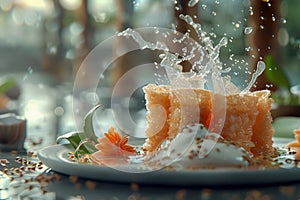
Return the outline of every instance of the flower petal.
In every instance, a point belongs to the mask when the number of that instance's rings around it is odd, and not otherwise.
[[[119,145],[121,147],[127,144],[128,140],[128,136],[125,136],[120,140]]]
[[[116,132],[115,132],[113,127],[112,127],[107,131],[109,132],[104,134],[111,142],[112,143],[117,145],[121,140],[122,139],[120,134]]]

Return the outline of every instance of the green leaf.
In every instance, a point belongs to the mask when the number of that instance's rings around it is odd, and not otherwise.
[[[97,143],[97,139],[96,135],[94,131],[93,124],[93,118],[96,111],[100,108],[101,108],[101,105],[98,105],[96,106],[89,111],[85,117],[84,128],[84,133],[86,134],[85,136],[93,141]]]
[[[76,150],[75,155],[76,157],[78,154],[90,154],[98,150],[94,146],[98,143],[97,138],[94,131],[93,124],[93,118],[95,113],[97,109],[101,108],[101,106],[97,105],[86,114],[84,121],[84,128],[83,126],[84,131],[82,132],[74,132],[68,133],[58,137],[57,139],[57,143],[61,142],[64,139],[68,140],[72,147]]]
[[[77,149],[81,142],[81,139],[79,135],[83,133],[81,132],[71,132],[66,134],[65,134],[58,137],[56,141],[57,143],[61,143],[62,140],[67,140],[71,145],[74,149],[75,150]],[[89,154],[93,153],[91,152],[83,145],[81,145],[77,151],[75,156],[77,157],[78,154]]]
[[[267,79],[276,86],[280,88],[285,88],[289,90],[290,86],[289,80],[288,79],[285,74],[280,68],[277,64],[274,59],[271,55],[269,55],[265,58],[266,70],[267,71],[265,71]]]
[[[3,93],[7,91],[16,85],[16,83],[15,79],[11,79],[13,78],[6,80],[1,83],[0,84],[0,93]]]

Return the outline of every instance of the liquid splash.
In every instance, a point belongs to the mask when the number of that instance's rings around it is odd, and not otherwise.
[[[140,34],[132,29],[129,28],[124,31],[118,34],[118,36],[132,37],[132,39],[136,41],[140,48],[141,49],[143,50],[144,49],[158,50],[169,51],[168,47],[163,43],[159,41],[158,41],[155,43],[148,42],[144,40]],[[158,34],[159,32],[157,28],[155,28],[155,33]]]
[[[204,89],[204,85],[215,93],[222,95],[217,98],[212,97],[212,120],[208,132],[220,136],[221,131],[225,120],[226,110],[224,109],[226,106],[226,101],[225,99],[226,93],[223,82],[222,74],[230,72],[230,68],[224,69],[219,59],[220,48],[227,45],[228,41],[226,37],[223,37],[218,44],[214,46],[212,41],[202,29],[200,24],[194,22],[192,18],[188,15],[180,15],[179,17],[194,28],[198,36],[200,43],[194,42],[190,51],[185,47],[182,48],[183,56],[179,57],[178,53],[173,53],[168,51],[169,49],[164,43],[160,42],[153,43],[145,41],[140,34],[130,29],[128,29],[120,33],[119,36],[131,37],[135,41],[136,41],[141,49],[148,48],[154,50],[163,50],[164,53],[160,55],[161,61],[160,66],[166,70],[171,85],[173,89],[178,89],[183,88],[190,89],[186,95],[176,91],[176,95],[180,102],[186,101],[185,95],[190,96],[189,106],[184,106],[185,104],[181,104],[181,111],[184,115],[193,116],[188,118],[182,116],[181,127],[184,124],[189,124],[194,121],[198,121],[200,110],[196,109],[198,105],[197,97],[193,89],[194,88]],[[214,147],[211,141],[205,139],[199,153],[199,158],[205,158]],[[182,71],[181,63],[184,61],[189,61],[193,63],[192,68],[188,73]],[[174,44],[178,43],[179,44],[185,42],[189,35],[185,33],[182,38],[173,40]],[[155,153],[155,157],[159,157],[159,151]],[[155,35],[160,32],[156,29],[155,29]],[[183,150],[187,150],[189,146],[185,146]],[[217,140],[212,142],[216,144]],[[217,112],[222,110],[225,112]],[[193,119],[193,121],[189,121],[189,119]]]
[[[181,71],[182,67],[180,64],[184,61],[188,61],[192,63],[192,68],[189,73],[194,78],[195,75],[199,78],[199,82],[206,83],[206,79],[208,75],[212,75],[220,78],[222,74],[230,72],[231,68],[223,69],[222,64],[219,59],[220,49],[228,44],[228,40],[226,37],[222,37],[219,43],[214,46],[213,42],[207,34],[202,29],[200,24],[194,22],[191,16],[187,15],[180,15],[179,17],[194,28],[198,36],[200,43],[194,43],[193,47],[189,50],[185,47],[181,50],[184,52],[184,56],[180,57],[176,54],[169,52],[169,48],[163,42],[157,41],[156,43],[152,43],[144,40],[140,34],[132,29],[128,29],[118,34],[118,36],[124,36],[128,38],[131,37],[138,44],[141,49],[162,50],[164,53],[160,55],[161,61],[160,66],[166,68],[171,68],[176,70],[174,71],[167,70],[168,74],[171,84],[175,78],[182,75],[187,77],[187,73]],[[186,33],[180,38],[174,38],[173,41],[174,44],[178,43],[182,43],[188,39],[190,39],[188,33]],[[159,34],[157,27],[155,30],[155,34]],[[203,87],[200,88],[204,89]]]
[[[242,92],[243,93],[249,92],[249,91],[253,85],[254,85],[256,80],[264,71],[266,67],[264,62],[263,61],[259,61],[257,64],[257,68],[254,74],[253,75],[251,80],[248,85]]]
[[[249,92],[250,88],[254,85],[257,78],[265,70],[265,65],[261,60],[257,65],[257,69],[253,75],[251,80],[248,85],[241,91],[232,83],[230,78],[227,74],[231,71],[230,67],[223,69],[223,65],[220,59],[220,49],[227,46],[229,40],[225,37],[222,37],[218,44],[215,45],[208,34],[203,30],[200,24],[194,22],[191,16],[182,14],[178,16],[193,28],[198,36],[199,42],[188,43],[190,48],[184,47],[181,49],[183,54],[179,56],[179,53],[170,52],[168,47],[165,43],[160,41],[152,42],[147,41],[137,32],[131,29],[127,29],[117,35],[121,37],[131,38],[139,45],[140,49],[160,50],[164,52],[160,56],[161,59],[160,66],[165,69],[171,85],[173,89],[180,88],[184,88],[191,89],[189,95],[193,95],[193,89],[195,88],[212,90],[214,94],[222,94],[217,97],[212,99],[213,108],[212,109],[212,120],[209,126],[207,134],[215,134],[217,139],[219,137],[225,122],[226,110],[226,94],[243,93]],[[212,141],[204,140],[198,156],[200,159],[205,158],[214,147]],[[192,40],[187,32],[180,38],[176,38],[172,40],[173,44],[185,44],[185,42]],[[190,72],[183,72],[181,63],[184,61],[188,61],[193,64]],[[159,28],[155,28],[155,34],[164,34],[167,38],[169,33],[161,33]],[[190,102],[193,108],[198,108],[198,101]],[[158,150],[153,158],[157,157],[161,157]],[[191,113],[189,109],[189,114],[197,116],[197,111]],[[186,113],[184,109],[181,105],[181,112]],[[191,80],[197,82],[192,84]],[[170,30],[175,33],[177,30]],[[251,32],[250,28],[247,32]],[[217,141],[213,141],[216,145]],[[138,160],[142,162],[139,158]]]

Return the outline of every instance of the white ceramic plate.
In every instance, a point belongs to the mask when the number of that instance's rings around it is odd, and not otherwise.
[[[152,184],[175,185],[244,185],[255,184],[278,183],[300,180],[300,168],[280,169],[264,169],[248,170],[231,168],[233,169],[210,169],[190,171],[173,171],[164,169],[157,171],[145,173],[129,173],[118,171],[108,167],[98,166],[87,164],[79,164],[69,160],[67,153],[74,150],[68,145],[59,144],[43,148],[38,153],[39,159],[46,165],[56,171],[68,175],[72,175],[95,180],[132,183],[133,182],[141,184]],[[275,146],[285,144],[292,139],[274,138]]]

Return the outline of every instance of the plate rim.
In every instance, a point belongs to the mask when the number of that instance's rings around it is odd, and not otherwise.
[[[101,181],[106,181],[120,183],[131,183],[164,185],[196,186],[200,185],[211,186],[238,185],[269,184],[299,181],[300,177],[295,175],[300,173],[300,168],[292,168],[286,169],[282,168],[266,169],[241,169],[237,168],[223,169],[213,169],[189,170],[175,171],[163,169],[155,171],[142,173],[132,173],[120,171],[109,167],[86,164],[81,164],[63,159],[61,154],[72,151],[70,144],[54,144],[40,149],[37,153],[40,160],[54,171],[70,176],[74,175],[83,178]],[[284,141],[290,140],[290,138],[283,138]],[[257,179],[263,175],[264,179]],[[229,183],[228,180],[232,180]]]

